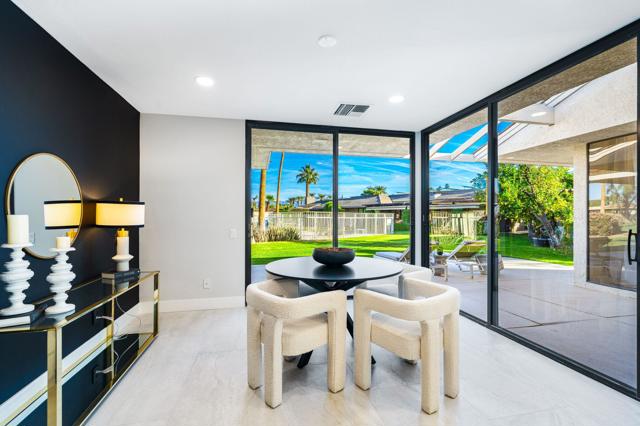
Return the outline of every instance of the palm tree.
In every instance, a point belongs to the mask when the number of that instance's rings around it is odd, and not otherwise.
[[[258,225],[260,230],[265,231],[265,216],[266,208],[265,210],[266,204],[265,206],[266,187],[267,169],[261,169],[260,179],[259,194],[259,202]]]
[[[280,204],[280,199],[281,179],[285,156],[285,152],[281,152],[281,157],[280,161],[278,178],[277,183],[276,205],[275,212],[279,214]]]
[[[297,200],[297,197],[291,197],[287,199],[287,202],[290,208],[291,208],[295,207],[295,204]]]
[[[322,201],[327,197],[327,195],[322,193],[318,193],[320,194],[317,194],[319,200]]]
[[[387,188],[384,186],[368,186],[362,193],[363,196],[369,195],[370,196],[375,196],[383,194],[387,194]]]
[[[317,171],[308,164],[301,168],[300,167],[299,173],[296,177],[297,179],[297,183],[305,183],[306,187],[305,188],[305,204],[308,203],[309,197],[310,184],[317,184],[319,180],[319,175]]]
[[[266,204],[265,210],[269,212],[269,208],[275,200],[273,195],[269,194],[265,196]]]

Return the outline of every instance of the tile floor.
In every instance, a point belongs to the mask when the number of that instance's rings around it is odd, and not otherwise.
[[[378,363],[374,366],[372,388],[365,393],[353,384],[353,348],[348,344],[347,386],[341,393],[331,394],[326,390],[326,351],[316,351],[307,367],[301,371],[292,363],[285,363],[282,406],[274,410],[264,405],[261,389],[252,392],[246,384],[245,309],[235,309],[162,314],[160,336],[87,423],[91,426],[248,425],[452,425],[470,426],[525,425],[634,426],[640,424],[640,403],[590,379],[466,319],[461,321],[461,394],[456,400],[442,397],[440,412],[430,416],[420,411],[419,365],[411,366],[375,345],[373,351]]]

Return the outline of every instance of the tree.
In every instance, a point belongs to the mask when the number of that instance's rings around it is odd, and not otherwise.
[[[268,211],[269,209],[269,208],[275,200],[274,196],[270,194],[269,194],[265,196],[266,203],[265,210]]]
[[[266,206],[265,201],[266,191],[267,169],[261,169],[260,173],[259,198],[259,202],[258,225],[260,230],[265,231],[265,218]]]
[[[555,233],[558,226],[570,227],[573,223],[573,176],[566,167],[542,166],[516,164],[500,164],[498,170],[499,192],[498,200],[500,217],[502,219],[525,223],[529,226],[530,231],[540,236],[549,237],[552,247],[558,247],[561,243]],[[473,187],[476,191],[476,199],[482,202],[486,202],[487,171],[476,176],[471,182]]]
[[[330,201],[326,203],[323,208],[324,211],[332,211],[333,209],[333,203],[334,202]],[[342,211],[344,210],[340,205],[338,207],[338,211]]]
[[[326,198],[327,198],[327,195],[322,193],[318,193],[320,194],[317,194],[319,200],[322,201]]]
[[[276,205],[275,212],[279,214],[280,204],[280,200],[281,180],[282,174],[285,156],[285,152],[281,152],[281,155],[279,167],[279,171],[277,183]]]
[[[305,204],[309,198],[309,192],[311,184],[317,184],[319,180],[319,175],[317,171],[308,164],[301,168],[300,169],[298,175],[296,176],[297,180],[297,183],[305,183],[306,187],[305,188]]]
[[[381,186],[370,186],[365,189],[362,193],[361,195],[366,196],[375,196],[385,194],[387,194],[387,188],[384,186],[379,185]]]

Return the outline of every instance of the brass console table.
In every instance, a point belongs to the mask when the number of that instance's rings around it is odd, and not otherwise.
[[[158,333],[159,271],[141,272],[139,279],[124,285],[115,285],[105,282],[100,278],[76,285],[68,292],[69,297],[68,302],[76,305],[75,311],[62,316],[51,317],[43,316],[30,325],[0,328],[0,333],[47,333],[47,384],[11,414],[8,418],[0,419],[0,425],[5,425],[13,421],[46,393],[47,399],[47,426],[62,426],[62,387],[65,377],[83,362],[101,350],[106,349],[107,367],[112,366],[111,370],[106,372],[106,385],[100,393],[73,424],[83,424],[104,398],[155,339]],[[93,348],[84,353],[70,365],[63,369],[62,350],[63,328],[84,316],[91,314],[102,307],[106,307],[108,317],[115,319],[119,297],[135,289],[153,283],[152,309],[153,323],[149,331],[137,331],[138,345],[134,355],[121,367],[116,368],[114,329],[115,320],[109,320],[105,328],[106,334]],[[52,303],[51,297],[36,302],[36,307]]]

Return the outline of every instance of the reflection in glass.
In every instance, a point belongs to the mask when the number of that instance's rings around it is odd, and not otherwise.
[[[637,208],[636,191],[636,138],[632,136],[592,143],[589,147],[589,232],[589,243],[588,282],[629,289],[636,289],[636,263],[629,265],[627,251],[627,241],[628,231],[636,232],[636,212]]]
[[[449,284],[459,289],[462,295],[461,300],[462,310],[484,320],[487,320],[487,274],[486,247],[487,231],[486,227],[487,177],[487,144],[488,140],[487,111],[483,109],[459,120],[429,135],[429,221],[430,225],[429,246],[429,263],[436,281]]]
[[[539,345],[631,387],[637,387],[637,335],[636,264],[629,266],[627,252],[627,231],[636,231],[636,179],[637,91],[636,40],[632,39],[523,90],[498,103],[498,116],[503,129],[498,128],[498,178],[499,182],[497,227],[500,231],[498,250],[503,267],[498,273],[499,325]]]

